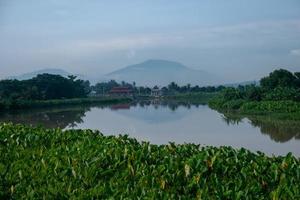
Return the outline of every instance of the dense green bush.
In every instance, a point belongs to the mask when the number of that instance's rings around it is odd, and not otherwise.
[[[4,101],[1,101],[0,99],[0,110],[5,109],[6,105],[5,105]]]
[[[258,101],[262,100],[263,96],[263,92],[261,88],[253,85],[249,85],[244,87],[244,90],[242,90],[242,95],[244,98],[244,99],[252,101]]]
[[[235,100],[240,99],[244,98],[243,97],[242,92],[241,94],[240,90],[233,88],[227,88],[223,90],[221,94],[223,95],[221,96],[222,100],[227,101]]]
[[[222,109],[231,110],[235,110],[240,108],[241,106],[245,101],[243,98],[242,93],[240,90],[233,88],[227,88],[225,89],[213,98],[209,100],[209,105],[210,107],[215,109],[219,109],[224,110]]]
[[[300,105],[300,77],[299,73],[292,73],[286,70],[276,70],[266,77],[262,78],[260,82],[261,86],[250,85],[244,86],[240,86],[234,89],[233,87],[224,89],[220,94],[211,100],[209,102],[210,107],[215,109],[222,110],[236,110],[244,112],[288,112],[286,113],[300,112],[299,103]]]
[[[41,74],[31,79],[25,80],[0,80],[0,99],[6,99],[12,102],[12,104],[20,100],[48,100],[55,99],[76,98],[80,98],[87,97],[90,91],[90,85],[89,81],[85,81],[78,79],[74,76],[70,76],[66,78],[59,75],[45,74]]]
[[[173,95],[167,95],[163,96],[163,99],[166,100],[176,101],[180,102],[195,103],[200,103],[207,104],[209,101],[210,100],[218,95],[218,93],[216,92],[191,92],[189,93],[185,93]]]
[[[272,112],[285,113],[289,113],[300,112],[300,104],[299,102],[289,101],[262,101],[260,102],[247,102],[243,104],[240,108],[240,111],[245,112]]]
[[[93,98],[83,98],[67,99],[47,100],[37,101],[39,100],[20,100],[6,101],[0,102],[0,110],[3,109],[20,109],[27,108],[46,107],[54,106],[71,105],[80,105],[84,104],[103,103],[114,103],[125,102],[129,102],[132,100],[129,98],[124,98],[120,97],[116,98],[112,97],[97,97]]]
[[[290,88],[278,87],[274,89],[266,92],[263,99],[266,100],[279,101],[283,100],[287,100],[300,101],[300,90],[299,90],[292,88]]]
[[[242,113],[269,113],[273,112],[282,113],[300,113],[300,102],[290,101],[248,101],[240,99],[236,100],[227,101],[223,101],[219,99],[214,99],[209,102],[209,106],[214,109],[216,109],[222,111],[230,110],[234,110],[238,111]]]
[[[73,130],[63,131],[55,129],[32,128],[20,125],[2,124],[0,128],[0,199],[106,199],[110,198],[114,199],[190,199],[194,198],[201,199],[295,199],[300,198],[300,160],[291,155],[274,157],[268,157],[262,153],[252,153],[244,149],[236,150],[230,147],[202,147],[192,144],[177,145],[173,144],[159,146],[146,143],[140,143],[125,136],[104,136],[97,131],[85,130]]]
[[[299,83],[300,79],[299,72],[293,73],[287,70],[283,69],[278,69],[280,70],[275,70],[265,77],[260,80],[261,87],[266,90],[272,90],[278,87],[291,88],[298,88],[300,87]]]
[[[240,108],[246,101],[242,99],[240,99],[228,101],[223,100],[215,98],[215,99],[209,101],[209,106],[214,109],[225,110],[236,110],[240,109]]]
[[[241,99],[236,99],[238,100],[233,100],[225,102],[224,103],[222,106],[223,109],[232,110],[236,110],[240,108],[246,101]]]

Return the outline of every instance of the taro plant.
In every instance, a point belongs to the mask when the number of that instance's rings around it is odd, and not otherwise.
[[[0,126],[0,199],[135,199],[300,199],[300,160],[291,154],[285,156],[269,157],[260,152],[254,153],[244,149],[237,150],[230,147],[203,147],[193,144],[177,145],[173,143],[166,145],[154,145],[144,142],[139,142],[126,136],[104,136],[99,131],[83,130],[71,130],[63,131],[59,129],[46,129],[39,127],[30,127],[21,125],[4,124]]]

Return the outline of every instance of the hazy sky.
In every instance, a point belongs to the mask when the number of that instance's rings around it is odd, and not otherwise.
[[[300,71],[300,0],[171,0],[86,0],[0,0],[0,78],[44,68],[60,68],[70,72],[96,76],[109,72],[122,67],[149,59],[164,59],[178,61],[192,68],[205,70],[223,77],[230,82],[257,79],[274,69],[282,67],[295,71]]]

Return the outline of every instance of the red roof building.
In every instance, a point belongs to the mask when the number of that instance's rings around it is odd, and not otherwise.
[[[115,87],[111,89],[109,93],[110,95],[121,96],[132,96],[133,94],[133,90],[127,87]]]

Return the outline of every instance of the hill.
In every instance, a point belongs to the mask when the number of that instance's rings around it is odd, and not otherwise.
[[[35,77],[40,74],[43,74],[48,73],[46,74],[60,75],[64,77],[66,77],[70,75],[75,75],[64,70],[56,68],[46,68],[48,69],[44,69],[31,72],[22,74],[21,75],[8,77],[8,79],[26,80],[30,79],[34,77]],[[74,74],[80,79],[82,79],[86,80],[87,78],[82,75],[78,74]]]
[[[160,85],[160,86],[167,85],[173,81],[180,85],[184,85],[189,83],[193,85],[200,85],[200,86],[221,84],[219,83],[223,82],[216,76],[205,71],[193,69],[187,67],[180,63],[172,61],[162,60],[148,60],[138,64],[128,66],[116,71],[110,73],[105,75],[104,78],[106,80],[126,81],[131,83],[135,81],[137,85],[145,85],[149,86]]]

